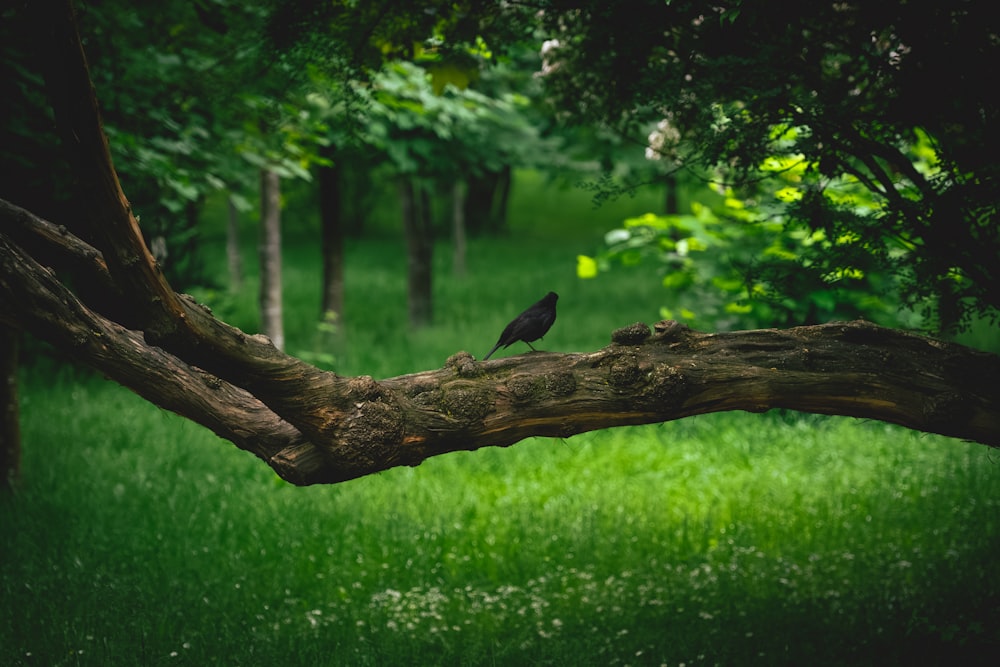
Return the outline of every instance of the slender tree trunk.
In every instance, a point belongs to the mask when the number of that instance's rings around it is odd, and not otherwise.
[[[270,338],[277,349],[284,350],[284,334],[282,316],[281,247],[280,186],[280,177],[275,171],[266,169],[261,171],[261,231],[259,251],[260,259],[260,295],[261,331]]]
[[[400,201],[407,246],[408,284],[408,302],[409,322],[411,327],[418,328],[429,325],[432,320],[432,265],[433,245],[428,196],[425,189],[415,183],[413,178],[403,177],[398,181]]]
[[[16,329],[0,324],[0,490],[12,490],[20,474],[21,449],[17,382],[19,333]]]
[[[227,258],[230,289],[238,292],[243,286],[243,267],[239,233],[239,214],[233,198],[228,197],[228,215],[226,241]]]
[[[453,274],[459,278],[464,278],[466,274],[466,252],[467,248],[466,237],[465,202],[466,184],[458,178],[453,184],[452,195],[452,231],[453,253]]]
[[[342,198],[339,166],[319,168],[319,199],[322,240],[322,257],[323,275],[321,315],[325,322],[333,316],[341,323],[343,319],[344,287],[344,233],[342,215]]]
[[[473,234],[484,232],[494,234],[503,232],[506,227],[507,208],[511,188],[512,170],[508,165],[499,170],[468,178],[464,206],[467,231]]]
[[[497,189],[494,196],[495,216],[494,215],[495,226],[493,231],[496,233],[503,233],[507,231],[507,216],[509,200],[512,187],[512,167],[509,165],[505,165],[498,174]]]
[[[467,231],[472,234],[477,235],[491,230],[493,226],[491,219],[493,214],[493,207],[494,179],[493,174],[488,173],[468,176],[465,197],[465,215]]]

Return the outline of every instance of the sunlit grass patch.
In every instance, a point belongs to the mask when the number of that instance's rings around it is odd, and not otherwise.
[[[995,644],[998,591],[988,566],[998,545],[997,468],[986,449],[870,422],[800,416],[721,414],[655,426],[592,433],[564,440],[534,439],[511,447],[447,455],[343,485],[300,489],[284,484],[252,457],[109,383],[96,380],[28,388],[25,404],[26,482],[20,497],[2,505],[2,651],[4,664],[24,662],[103,664],[186,660],[201,664],[225,655],[237,662],[279,660],[286,664],[317,664],[333,653],[337,663],[471,663],[677,664],[838,663],[913,656],[908,645],[956,653]]]

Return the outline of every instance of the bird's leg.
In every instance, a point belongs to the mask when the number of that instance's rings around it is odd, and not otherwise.
[[[537,352],[537,350],[532,346],[530,342],[526,341],[523,341],[530,347],[533,352]]]

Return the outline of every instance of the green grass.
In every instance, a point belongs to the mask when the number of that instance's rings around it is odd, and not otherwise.
[[[107,381],[41,364],[25,372],[23,392],[24,480],[17,496],[0,499],[0,665],[434,665],[969,664],[1000,649],[1000,587],[992,570],[1000,542],[1000,470],[990,449],[871,422],[781,413],[709,415],[667,424],[592,433],[565,440],[531,439],[509,448],[457,453],[336,486],[299,488],[285,484],[252,456]],[[559,245],[525,221],[524,234],[511,239],[475,241],[470,249],[470,275],[463,281],[449,279],[446,247],[438,253],[436,324],[424,332],[406,330],[402,247],[389,236],[349,244],[345,341],[333,364],[340,372],[386,376],[439,366],[459,348],[481,356],[510,317],[550,288],[560,292],[559,319],[542,347],[559,351],[596,349],[607,341],[610,329],[638,320],[652,321],[665,295],[645,267],[582,283],[574,277],[574,254],[585,250],[601,220],[587,219]],[[285,254],[289,351],[327,353],[315,327],[318,275],[312,246],[290,243]],[[217,313],[253,331],[253,294],[210,294]]]

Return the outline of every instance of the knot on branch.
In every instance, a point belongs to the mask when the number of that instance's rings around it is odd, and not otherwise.
[[[215,375],[196,369],[205,385],[211,389],[216,390],[222,389],[224,385],[223,381]]]
[[[403,429],[403,415],[395,404],[376,400],[360,404],[356,412],[349,421],[344,440],[354,455],[365,459],[365,465],[369,466],[389,458],[398,447],[402,439]]]
[[[371,376],[357,376],[348,380],[347,387],[348,396],[355,401],[361,401],[376,400],[382,397],[384,390]]]
[[[477,422],[482,420],[494,407],[494,392],[471,382],[454,382],[443,388],[440,402],[442,411],[451,418],[456,419],[463,423]]]
[[[480,374],[474,357],[469,353],[465,351],[460,351],[450,356],[446,361],[445,367],[453,369],[459,377],[474,377]]]
[[[347,381],[347,411],[337,425],[338,434],[319,443],[334,465],[342,471],[369,469],[377,463],[391,458],[401,442],[404,430],[404,414],[394,394],[383,387],[370,376],[358,376]]]
[[[258,333],[248,336],[249,340],[264,346],[274,349],[276,349],[271,338],[264,334]]]
[[[650,328],[644,322],[637,322],[629,326],[617,329],[613,332],[611,338],[613,343],[621,345],[636,345],[640,344],[648,338],[651,334]]]
[[[684,373],[677,368],[664,364],[658,364],[647,377],[648,387],[643,393],[661,404],[681,401],[685,398],[687,390],[687,379]]]
[[[686,337],[692,330],[686,325],[673,320],[662,320],[654,325],[655,338],[662,341],[674,340]]]
[[[540,402],[548,398],[566,396],[576,391],[576,381],[572,373],[568,371],[556,371],[551,373],[537,374],[516,374],[507,379],[505,386],[515,401],[520,403],[533,402]]]
[[[635,354],[620,354],[609,357],[609,371],[608,382],[610,386],[621,389],[633,386],[642,378],[643,372],[638,359]]]

